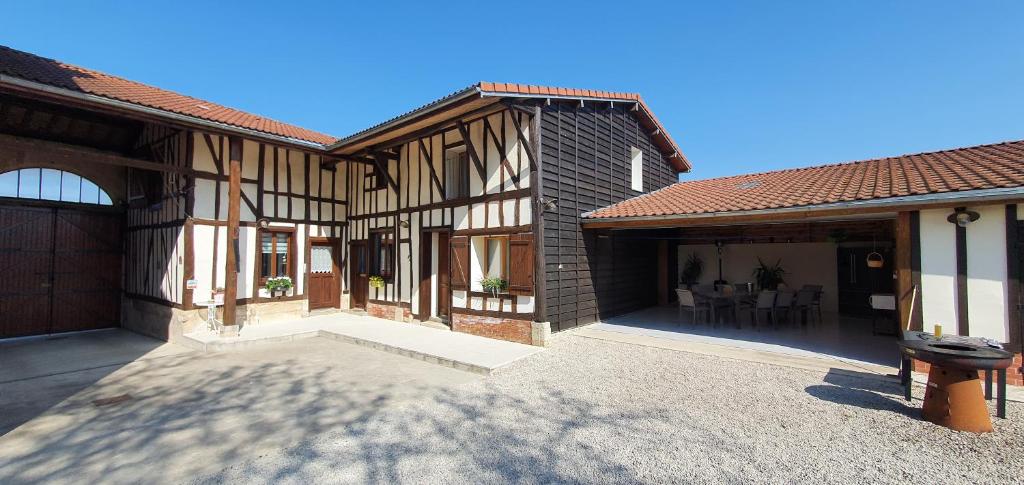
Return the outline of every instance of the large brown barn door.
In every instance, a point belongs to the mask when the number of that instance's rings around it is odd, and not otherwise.
[[[42,208],[25,208],[0,206],[0,274],[4,275],[4,283],[0,285],[0,337],[10,337],[46,333],[50,330],[50,300],[52,284],[53,234],[54,210]]]
[[[121,294],[122,214],[114,212],[94,212],[62,208],[24,207],[0,205],[0,274],[4,275],[4,283],[0,285],[0,338],[114,327],[118,326]]]

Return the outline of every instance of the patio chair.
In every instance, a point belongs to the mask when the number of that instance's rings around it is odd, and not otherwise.
[[[766,290],[759,293],[756,301],[751,309],[752,321],[756,329],[760,329],[760,314],[763,312],[767,314],[769,318],[769,322],[774,322],[776,291]]]
[[[812,311],[817,314],[818,323],[821,324],[823,323],[821,298],[823,294],[823,285],[804,285],[802,289],[804,289],[813,291],[813,297],[811,305]]]
[[[813,289],[809,289],[805,287],[797,292],[795,300],[792,306],[792,312],[796,315],[800,315],[801,319],[801,322],[805,324],[810,321],[810,316],[813,304],[815,292]]]
[[[710,320],[711,306],[705,301],[701,301],[702,299],[695,298],[694,294],[690,290],[680,289],[676,289],[678,300],[678,316],[681,325],[684,310],[691,311],[691,324],[695,324],[698,322],[697,318],[699,313],[706,313]]]
[[[773,319],[776,326],[778,326],[778,322],[780,318],[780,313],[784,312],[787,319],[792,323],[793,310],[792,307],[794,297],[794,293],[791,291],[786,290],[786,291],[781,290],[777,292],[775,300],[775,307],[773,313]]]

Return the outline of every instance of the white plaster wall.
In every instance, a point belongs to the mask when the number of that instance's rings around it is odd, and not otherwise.
[[[941,324],[945,334],[956,334],[957,330],[956,273],[955,226],[945,220],[950,211],[946,209],[926,210],[920,212],[921,280],[922,312],[923,328],[930,332],[935,324]]]
[[[967,227],[966,234],[967,238],[968,316],[971,335],[990,338],[1003,342],[1009,339],[1008,331],[1007,282],[1005,208],[1001,205],[970,208],[980,214],[981,218]]]
[[[211,281],[213,247],[214,227],[196,224],[193,229],[194,241],[194,268],[197,285],[193,292],[195,303],[207,301],[211,298],[211,292],[214,286]]]
[[[838,312],[838,282],[836,258],[836,245],[832,243],[758,243],[756,244],[727,244],[723,249],[723,278],[733,284],[756,283],[753,273],[760,257],[766,264],[773,265],[781,259],[781,265],[788,273],[784,276],[787,285],[796,290],[806,284],[818,284],[823,286],[822,307],[823,312],[834,313]],[[699,281],[703,284],[712,284],[718,277],[718,263],[717,250],[714,245],[680,245],[679,250],[679,272],[692,252],[696,252],[704,262],[704,271]]]

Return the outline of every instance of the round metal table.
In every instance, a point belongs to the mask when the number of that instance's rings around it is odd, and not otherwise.
[[[1000,418],[1005,414],[1005,369],[1012,365],[1013,354],[1004,350],[960,338],[938,339],[928,333],[907,331],[898,343],[904,358],[904,382],[909,384],[909,357],[931,364],[922,412],[922,416],[925,420],[960,431],[991,432],[992,426],[984,400],[991,395],[990,378],[992,370],[998,371],[1000,379]],[[986,395],[982,394],[977,371],[986,371],[987,380]]]

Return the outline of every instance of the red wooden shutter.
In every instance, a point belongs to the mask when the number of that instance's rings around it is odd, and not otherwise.
[[[470,280],[469,239],[467,236],[455,236],[450,239],[450,252],[451,256],[450,267],[450,282],[452,290],[468,290]]]
[[[508,292],[513,295],[532,295],[534,291],[534,242],[532,233],[512,234],[509,239],[510,249],[509,263],[510,269],[510,275],[508,287]]]

